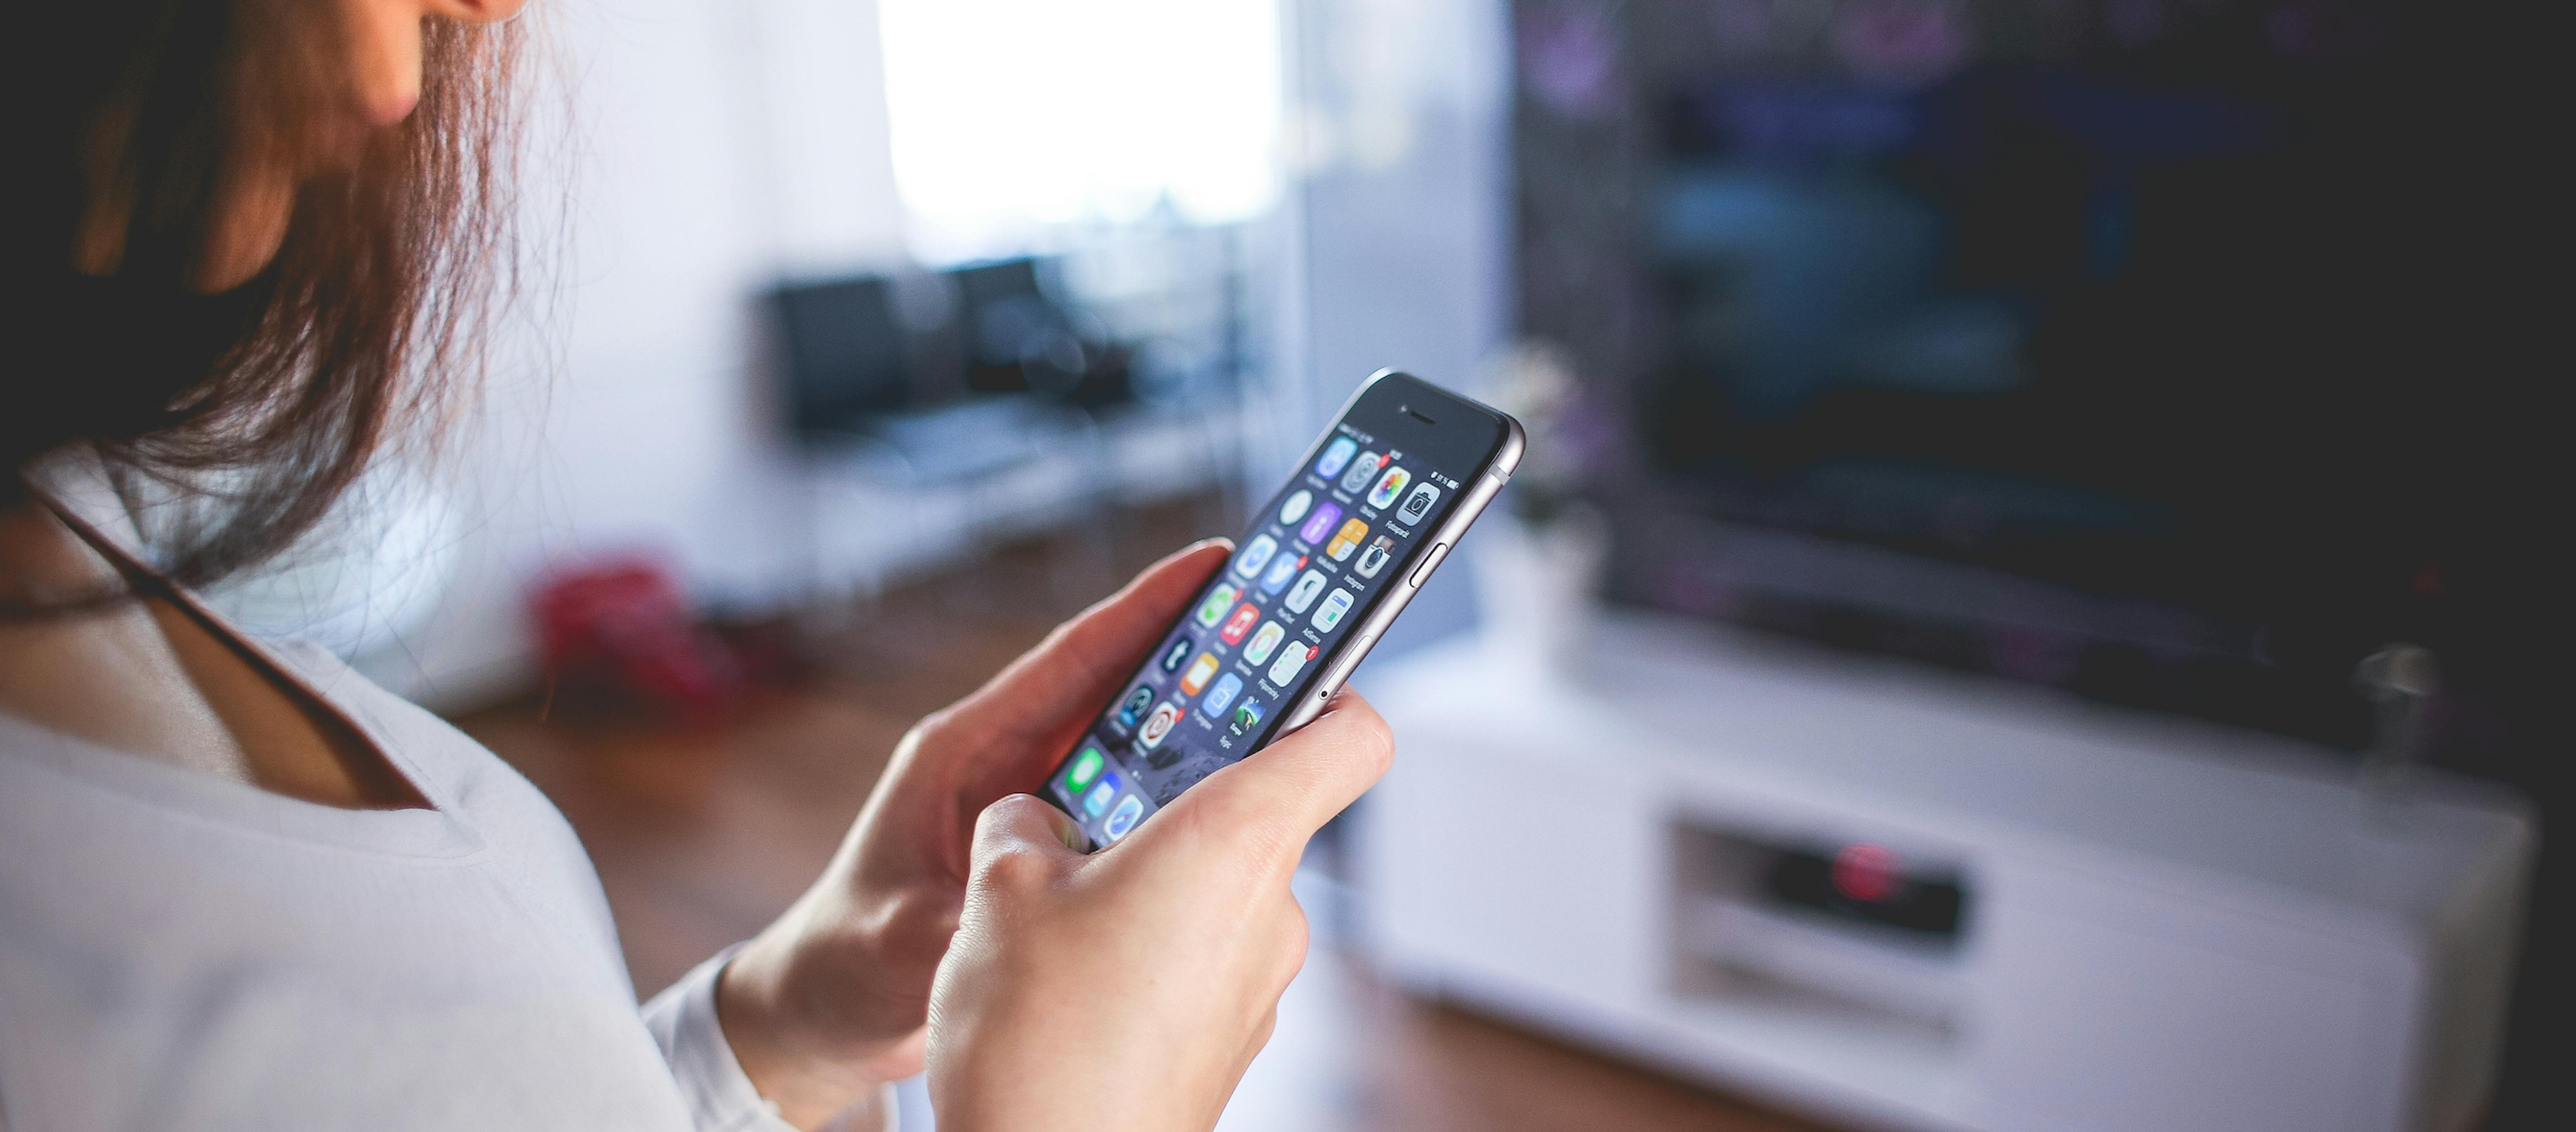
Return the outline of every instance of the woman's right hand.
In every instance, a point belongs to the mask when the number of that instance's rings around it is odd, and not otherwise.
[[[1309,726],[1198,783],[1116,846],[1085,857],[1071,819],[1031,795],[1008,796],[982,812],[974,835],[971,875],[960,922],[933,984],[928,1026],[931,1093],[943,1132],[995,1132],[1063,1126],[1066,1113],[1085,1113],[1085,1122],[1141,1132],[1197,1132],[1213,1126],[1246,1066],[1269,1038],[1279,998],[1305,957],[1308,924],[1288,885],[1309,837],[1382,775],[1392,759],[1392,736],[1363,698],[1346,689]]]

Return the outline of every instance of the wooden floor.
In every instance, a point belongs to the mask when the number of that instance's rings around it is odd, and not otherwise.
[[[887,595],[819,647],[825,669],[791,690],[768,693],[727,722],[683,727],[529,701],[458,720],[554,797],[597,861],[639,991],[650,994],[717,949],[749,935],[782,909],[821,868],[909,722],[959,696],[1151,556],[1110,547],[1175,548],[1197,533],[1193,510],[1138,517],[1109,540],[1015,548],[973,569]],[[1319,944],[1285,1002],[1276,1037],[1248,1075],[1222,1127],[1230,1132],[1521,1132],[1525,1130],[1779,1132],[1817,1127],[1551,1041],[1493,1020],[1403,996],[1376,978],[1361,959],[1319,930]]]

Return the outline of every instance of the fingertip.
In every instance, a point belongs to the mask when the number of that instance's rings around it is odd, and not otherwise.
[[[1273,818],[1297,836],[1287,839],[1297,844],[1380,780],[1391,767],[1395,753],[1391,730],[1367,699],[1345,688],[1309,724],[1205,779],[1177,803],[1221,815],[1219,823],[1237,828]]]
[[[1368,714],[1373,716],[1377,714],[1373,706],[1355,686],[1346,683],[1335,691],[1334,695],[1328,700],[1323,715],[1343,710],[1363,710]]]
[[[1046,815],[1061,815],[1059,811],[1034,794],[1026,792],[1015,792],[1000,797],[983,809],[978,824],[995,824],[1005,828],[1018,828],[1046,820]]]
[[[1200,540],[1171,553],[1141,571],[1115,594],[1094,608],[1118,606],[1128,598],[1186,584],[1186,588],[1194,589],[1209,575],[1222,568],[1222,562],[1233,553],[1233,541],[1223,538],[1210,538]]]
[[[1061,810],[1032,794],[1014,793],[998,799],[979,814],[974,835],[980,857],[987,851],[1000,852],[1052,843],[1079,853],[1083,846],[1083,836],[1078,826]]]
[[[1347,729],[1351,740],[1364,745],[1370,752],[1371,781],[1383,775],[1392,765],[1395,745],[1391,727],[1368,699],[1354,688],[1347,685],[1339,689],[1314,722],[1318,724],[1331,720],[1336,728]]]
[[[1235,544],[1232,539],[1224,537],[1211,537],[1198,540],[1182,548],[1166,558],[1165,562],[1181,562],[1213,551],[1217,551],[1229,556],[1234,552]]]
[[[1071,816],[1052,806],[1044,806],[1048,822],[1059,844],[1077,854],[1087,852],[1088,838]]]

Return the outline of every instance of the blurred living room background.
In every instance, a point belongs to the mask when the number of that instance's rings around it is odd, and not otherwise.
[[[1361,377],[1389,365],[1500,403],[1531,426],[1529,464],[1356,679],[1398,728],[1399,768],[1319,840],[1299,881],[1317,943],[1222,1129],[2451,1130],[2562,1127],[2564,850],[2547,841],[2570,737],[2564,427],[2556,214],[2564,205],[2564,43],[2514,6],[2343,0],[752,0],[547,4],[516,300],[457,440],[390,461],[310,543],[219,596],[256,631],[311,636],[485,740],[557,800],[596,858],[645,994],[780,911],[827,857],[901,733],[1169,549],[1237,530]]]

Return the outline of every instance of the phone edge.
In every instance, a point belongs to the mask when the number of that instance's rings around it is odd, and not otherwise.
[[[1522,425],[1511,415],[1444,388],[1440,391],[1491,413],[1505,424],[1505,436],[1479,472],[1476,486],[1429,539],[1438,558],[1413,568],[1421,577],[1418,585],[1408,576],[1400,589],[1381,603],[1335,653],[1330,665],[1295,711],[1274,732],[1264,746],[1277,743],[1315,719],[1380,640],[1384,631],[1456,551],[1457,543],[1508,482],[1526,448],[1526,438]],[[1391,367],[1372,374],[1332,418],[1335,424],[1345,419],[1361,395],[1381,378],[1402,372]],[[1333,433],[1332,423],[1323,430],[1327,440]]]
[[[1417,565],[1425,585],[1455,550],[1457,542],[1506,485],[1526,450],[1526,431],[1516,418],[1473,398],[1428,382],[1396,367],[1384,367],[1366,377],[1337,408],[1295,468],[1310,466],[1336,434],[1334,426],[1347,418],[1362,397],[1382,379],[1400,374],[1495,415],[1505,425],[1505,435],[1478,474],[1477,485],[1433,534],[1434,547],[1445,544],[1450,548],[1426,570]],[[1281,741],[1315,719],[1379,641],[1384,631],[1420,591],[1421,586],[1408,584],[1379,605],[1336,653],[1330,666],[1318,680],[1314,694],[1303,697],[1299,707],[1272,734],[1261,749]],[[1032,795],[1070,817],[1072,812],[1043,785]],[[1102,848],[1075,822],[1086,854]]]

